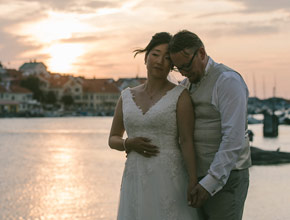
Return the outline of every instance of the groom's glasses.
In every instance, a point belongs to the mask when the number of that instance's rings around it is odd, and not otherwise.
[[[199,49],[199,47],[194,53],[188,64],[183,65],[180,67],[176,67],[178,66],[173,67],[173,71],[174,71],[178,72],[183,71],[187,72],[190,71],[192,64],[193,61],[195,56],[196,56]]]

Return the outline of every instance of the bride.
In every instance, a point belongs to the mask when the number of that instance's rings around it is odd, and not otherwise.
[[[121,187],[118,215],[118,220],[198,220],[197,211],[189,205],[196,203],[195,198],[189,193],[197,183],[195,157],[192,135],[194,127],[193,108],[190,97],[186,89],[180,85],[176,85],[168,81],[167,76],[173,67],[168,52],[168,44],[171,38],[171,34],[164,32],[155,34],[145,49],[134,50],[135,55],[145,52],[145,62],[147,70],[147,81],[143,84],[136,87],[123,90],[116,107],[109,138],[109,147],[121,151],[126,151],[127,157]],[[125,130],[129,138],[123,139]]]

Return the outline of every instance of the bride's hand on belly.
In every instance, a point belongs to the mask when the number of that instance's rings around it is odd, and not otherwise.
[[[144,156],[144,157],[148,157],[157,156],[157,155],[159,152],[158,147],[152,144],[150,139],[149,138],[141,137],[136,137],[134,138],[128,138],[126,142],[126,147],[128,150],[128,154],[130,151],[134,151]]]

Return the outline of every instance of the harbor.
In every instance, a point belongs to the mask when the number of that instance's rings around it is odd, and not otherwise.
[[[47,220],[52,219],[112,220],[116,219],[122,173],[126,157],[123,152],[114,151],[106,144],[112,120],[112,117],[59,117],[55,118],[0,118],[0,164],[1,168],[0,177],[0,220],[41,219]],[[262,220],[289,219],[289,196],[286,192],[290,191],[289,163],[275,165],[255,165],[250,168],[250,186],[244,212],[244,220]],[[270,151],[290,152],[290,144],[289,140],[290,126],[286,125],[279,125],[279,135],[275,138],[263,137],[263,124],[250,124],[249,129],[253,131],[254,135],[252,146],[256,146],[263,150]]]

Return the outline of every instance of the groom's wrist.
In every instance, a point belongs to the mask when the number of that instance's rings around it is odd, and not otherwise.
[[[208,191],[208,193],[212,196],[222,189],[223,186],[220,183],[220,182],[211,175],[209,174],[206,175],[206,176],[199,181],[199,183],[204,189]]]

